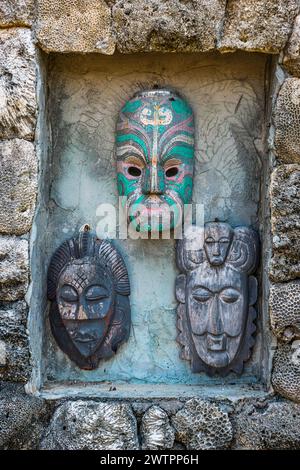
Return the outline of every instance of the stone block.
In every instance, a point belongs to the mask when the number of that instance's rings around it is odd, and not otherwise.
[[[37,106],[36,97],[36,74],[35,51],[30,30],[23,28],[10,28],[8,29],[0,29],[0,68],[1,72],[0,77],[0,139],[4,139],[23,138],[27,140],[33,140],[35,131]]]
[[[226,448],[230,445],[232,438],[232,427],[227,414],[214,404],[200,399],[192,399],[187,401],[183,408],[177,412],[171,421],[176,433],[176,440],[185,445],[188,450],[201,450],[222,449]]]
[[[30,231],[34,212],[37,189],[37,162],[34,149],[34,145],[30,142],[18,139],[13,139],[0,142],[0,198],[1,202],[0,209],[0,233],[20,235]]]
[[[13,301],[21,299],[25,296],[28,285],[28,241],[15,237],[0,236],[0,301]]]
[[[191,0],[173,0],[172,2],[163,0],[151,0],[118,0],[110,2],[112,9],[113,22],[117,43],[118,50],[124,53],[144,52],[148,51],[181,52],[209,51],[215,48],[225,14],[225,0],[203,0],[199,1]]]
[[[135,450],[139,448],[137,433],[137,426],[135,417],[129,404],[123,403],[107,403],[91,401],[80,401],[67,401],[57,408],[52,418],[41,445],[41,449],[70,450]]]
[[[272,383],[275,390],[277,392],[284,397],[290,400],[300,403],[300,341],[297,340],[290,344],[283,344],[279,343],[273,359]]]
[[[142,449],[147,450],[163,450],[170,449],[173,447],[175,436],[175,432],[173,428],[170,423],[169,418],[167,414],[163,409],[158,406],[154,405],[149,408],[145,413],[142,418],[141,427],[142,445]]]
[[[289,402],[275,401],[267,403],[246,403],[238,413],[233,417],[233,424],[235,431],[235,437],[233,449],[252,450],[279,450],[299,449],[300,445],[300,405],[294,404]]]
[[[289,342],[300,337],[300,279],[286,283],[276,284],[272,284],[270,288],[270,298],[269,300],[271,325],[273,332],[280,340]]]
[[[239,49],[242,50],[269,53],[279,53],[285,46],[293,26],[294,19],[298,12],[298,0],[228,0],[226,10],[226,16],[223,34],[220,45],[221,52],[232,51]]]
[[[35,0],[1,0],[0,7],[0,27],[23,26],[29,26],[32,24],[34,15]]]
[[[287,46],[283,60],[283,65],[286,70],[292,75],[296,77],[300,77],[300,15],[298,15],[295,20],[294,27]]]
[[[279,92],[274,112],[275,138],[275,143],[276,155],[279,162],[284,163],[300,163],[300,79],[294,78],[290,78],[285,80]]]
[[[104,54],[113,54],[115,49],[115,41],[111,31],[111,11],[104,0],[59,0],[37,0],[37,11],[36,34],[39,45],[45,52],[80,53],[87,53],[96,52]]]
[[[11,303],[0,303],[0,351],[2,346],[3,355],[0,354],[0,380],[7,380],[24,382],[29,378],[30,372],[29,350],[28,339],[26,328],[27,320],[27,304],[23,301]],[[1,361],[2,356],[5,362]]]
[[[300,247],[300,165],[294,164],[278,166],[272,174],[270,191],[271,199],[271,219],[273,242],[272,246],[273,250],[270,271],[270,277],[272,281],[277,282],[287,281],[295,279],[300,276],[300,261],[299,257]]]
[[[0,385],[0,449],[5,450],[26,450],[37,449],[39,444],[40,439],[49,417],[49,407],[44,400],[26,395],[24,391],[24,387],[16,384],[2,383]]]

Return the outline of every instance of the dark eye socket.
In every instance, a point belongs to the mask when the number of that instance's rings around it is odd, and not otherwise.
[[[165,172],[166,177],[170,178],[176,176],[178,173],[179,169],[177,167],[174,167],[167,169]]]
[[[64,301],[69,302],[77,302],[78,300],[78,296],[77,292],[74,287],[73,287],[69,285],[65,285],[61,288],[60,295],[61,297]]]
[[[130,166],[128,169],[128,173],[132,176],[134,177],[138,177],[140,176],[142,172],[140,168],[134,166]]]
[[[86,300],[91,301],[98,301],[106,298],[109,296],[108,292],[106,288],[102,286],[98,286],[94,285],[94,286],[89,287],[85,294]]]

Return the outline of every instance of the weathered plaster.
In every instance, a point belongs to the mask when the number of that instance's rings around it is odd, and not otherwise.
[[[225,57],[216,55],[198,56],[139,56],[137,63],[135,56],[118,56],[118,68],[114,59],[96,56],[79,59],[75,57],[53,57],[50,62],[48,107],[51,116],[52,150],[49,163],[44,160],[45,173],[41,177],[40,206],[33,230],[31,325],[36,330],[33,318],[46,334],[42,347],[47,354],[43,354],[36,339],[32,338],[33,348],[40,351],[36,356],[43,359],[41,370],[45,371],[45,380],[73,380],[96,381],[111,380],[125,382],[162,382],[195,384],[209,381],[206,377],[191,373],[188,365],[179,359],[179,350],[175,341],[176,329],[174,285],[176,273],[173,241],[161,240],[115,241],[127,261],[132,287],[132,300],[133,327],[129,342],[122,346],[115,358],[102,363],[96,371],[84,372],[75,367],[57,347],[51,336],[48,323],[43,315],[44,305],[41,301],[42,287],[45,281],[45,270],[54,249],[66,238],[71,236],[85,223],[90,223],[94,230],[99,219],[96,215],[97,206],[102,202],[117,204],[117,191],[115,180],[114,137],[116,116],[122,104],[138,89],[156,84],[173,86],[185,95],[194,108],[197,122],[196,164],[194,201],[204,204],[206,221],[217,217],[234,225],[245,224],[261,229],[259,221],[260,179],[264,152],[263,135],[265,60],[263,56],[239,56]],[[255,382],[261,377],[265,354],[261,350],[261,316],[258,322],[257,346],[252,359],[247,366],[242,381]],[[40,155],[46,155],[41,140]],[[240,381],[235,377],[228,377],[229,381]],[[37,370],[41,363],[39,358],[36,363]]]

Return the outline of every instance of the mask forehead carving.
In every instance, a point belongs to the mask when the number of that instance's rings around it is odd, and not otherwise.
[[[116,145],[118,176],[118,185],[119,195],[128,197],[127,204],[128,218],[139,231],[161,231],[173,228],[180,222],[183,206],[191,201],[193,182],[194,148],[194,125],[193,112],[185,100],[172,91],[166,90],[152,90],[139,93],[126,103],[119,114],[117,128]]]
[[[52,332],[60,348],[81,368],[90,369],[97,367],[100,358],[109,357],[115,353],[117,346],[128,338],[130,327],[130,306],[128,297],[130,293],[129,281],[126,267],[120,255],[110,242],[97,239],[88,232],[78,234],[78,238],[65,241],[53,255],[48,272],[48,297],[51,301],[50,322]]]
[[[205,224],[204,246],[207,257],[211,265],[220,265],[224,263],[228,253],[231,242],[232,242],[233,232],[232,228],[228,224],[224,223],[213,222]]]
[[[185,252],[187,244],[180,242],[177,248],[177,259],[181,261],[179,267],[185,274],[180,274],[180,280],[177,284],[177,297],[180,303],[177,309],[179,334],[177,338],[182,347],[182,357],[191,361],[193,372],[199,372],[204,371],[210,375],[217,373],[225,375],[232,371],[241,373],[243,369],[243,364],[250,356],[250,352],[254,343],[253,334],[255,330],[254,321],[256,317],[256,312],[253,307],[257,297],[257,286],[256,279],[250,275],[255,269],[257,263],[258,247],[258,237],[254,231],[246,227],[239,227],[233,230],[228,224],[218,223],[211,223],[205,225],[204,236],[204,247],[197,250],[203,252],[195,256]],[[224,245],[228,245],[224,251],[207,249],[206,244],[222,243],[224,238]]]

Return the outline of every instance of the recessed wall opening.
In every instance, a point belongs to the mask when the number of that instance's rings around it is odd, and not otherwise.
[[[93,391],[93,384],[109,383],[132,386],[148,386],[165,385],[166,396],[169,388],[191,386],[216,387],[229,387],[267,390],[269,382],[269,349],[270,341],[264,297],[268,282],[263,273],[266,260],[265,252],[269,238],[269,226],[265,223],[268,204],[265,186],[269,167],[266,146],[268,120],[269,79],[272,63],[267,55],[237,52],[233,54],[147,54],[103,56],[99,55],[58,55],[43,56],[44,72],[40,86],[40,103],[39,148],[41,172],[39,206],[35,220],[32,239],[32,278],[30,324],[31,347],[34,362],[33,389],[39,389],[56,385],[65,391],[72,384],[89,384],[89,390]],[[196,136],[193,202],[203,204],[205,221],[221,220],[235,227],[241,225],[250,226],[258,231],[262,242],[260,267],[258,272],[259,294],[256,339],[251,358],[245,365],[243,374],[239,377],[233,373],[224,378],[192,373],[189,363],[179,357],[180,347],[176,340],[176,316],[175,279],[178,272],[175,262],[175,240],[114,240],[115,244],[125,259],[131,283],[131,304],[132,326],[129,340],[120,347],[116,355],[108,360],[101,360],[97,369],[90,371],[81,370],[58,348],[49,328],[46,288],[47,267],[52,254],[63,241],[75,235],[84,224],[88,224],[95,230],[98,222],[97,207],[102,203],[110,203],[118,208],[118,198],[114,144],[117,115],[122,106],[135,92],[156,86],[169,86],[181,93],[189,102],[195,114]]]

